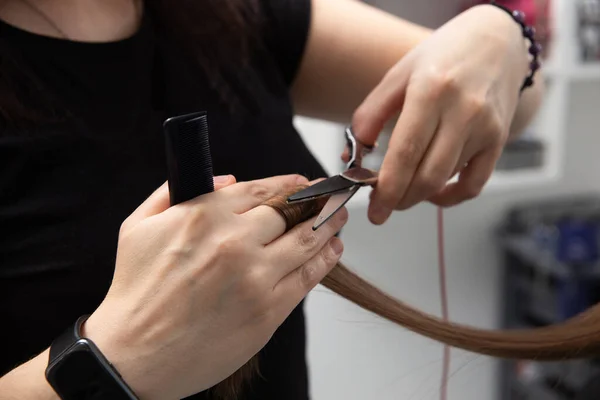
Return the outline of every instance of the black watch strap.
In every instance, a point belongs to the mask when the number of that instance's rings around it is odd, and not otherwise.
[[[58,337],[54,340],[50,348],[49,357],[51,363],[54,360],[76,342],[82,338],[81,333],[81,328],[83,324],[89,317],[89,315],[84,315],[77,319],[77,321],[70,328],[66,330]]]
[[[92,341],[81,334],[82,326],[89,316],[85,315],[78,319],[70,328],[66,330],[51,343],[49,354],[49,362],[46,372],[46,378],[62,400],[139,400],[136,395],[123,379],[117,370],[104,356]]]

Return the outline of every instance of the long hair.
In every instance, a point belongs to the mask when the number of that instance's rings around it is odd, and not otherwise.
[[[239,97],[235,87],[228,83],[230,76],[225,76],[225,70],[229,74],[242,70],[248,63],[252,50],[261,45],[260,34],[262,27],[258,0],[144,0],[145,11],[150,13],[155,31],[177,44],[206,77],[221,100],[228,104],[235,103]],[[69,114],[45,88],[43,83],[31,71],[21,57],[18,48],[7,43],[0,32],[0,124],[6,126],[31,126],[63,120]]]
[[[340,262],[330,272],[321,282],[323,286],[360,307],[413,332],[445,344],[482,355],[508,359],[547,361],[557,361],[600,356],[600,304],[592,307],[578,315],[559,324],[530,329],[500,330],[488,330],[450,322],[418,310],[386,293],[363,279]],[[286,196],[278,196],[270,200],[265,204],[276,210],[284,218],[288,229],[318,214],[323,205],[322,200],[293,204],[286,204]],[[214,389],[221,399],[234,400],[244,384],[251,384],[253,376],[257,374],[260,360],[256,357]]]

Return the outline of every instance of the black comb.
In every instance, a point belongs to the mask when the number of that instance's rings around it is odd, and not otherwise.
[[[172,206],[214,191],[212,158],[210,153],[208,124],[206,112],[199,112],[168,118],[163,125],[166,143],[166,152],[170,201]]]

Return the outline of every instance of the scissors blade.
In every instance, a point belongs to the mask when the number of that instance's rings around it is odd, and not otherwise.
[[[333,194],[329,199],[321,211],[314,224],[312,228],[314,231],[324,224],[338,211],[347,203],[362,186],[360,184],[356,184],[347,190],[343,192]]]
[[[352,187],[357,184],[339,175],[337,175],[317,183],[288,197],[287,202],[292,203],[312,200],[324,196],[336,193],[337,192],[344,191]]]

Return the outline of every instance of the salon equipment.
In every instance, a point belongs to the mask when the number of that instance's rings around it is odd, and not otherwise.
[[[584,23],[596,24],[600,24],[600,0],[578,0],[578,12],[580,21]]]
[[[577,9],[578,13],[578,33],[580,44],[580,55],[582,60],[594,62],[600,60],[600,0],[578,0],[578,5]]]
[[[590,61],[594,62],[600,60],[600,24],[588,24],[581,26],[580,30],[581,52],[581,56],[584,61]]]
[[[356,138],[351,127],[347,127],[345,131],[345,135],[350,158],[346,166],[346,170],[340,174],[329,178],[292,195],[287,200],[288,203],[293,203],[313,200],[325,196],[331,196],[317,218],[313,226],[313,230],[317,229],[325,223],[351,199],[361,187],[376,184],[378,177],[378,172],[362,167],[362,160],[363,156],[371,152],[374,147],[367,146],[359,142]]]
[[[501,228],[499,239],[504,261],[503,327],[509,329],[556,324],[576,315],[600,302],[600,220],[600,198],[595,195],[580,195],[522,203],[510,209]],[[506,360],[502,362],[502,400],[528,399],[545,400],[567,399],[582,388],[586,381],[600,372],[599,360],[584,359],[552,362]]]
[[[168,118],[163,125],[165,138],[169,188],[171,205],[178,204],[192,199],[198,196],[214,191],[213,169],[209,143],[209,135],[207,115],[204,111]]]

